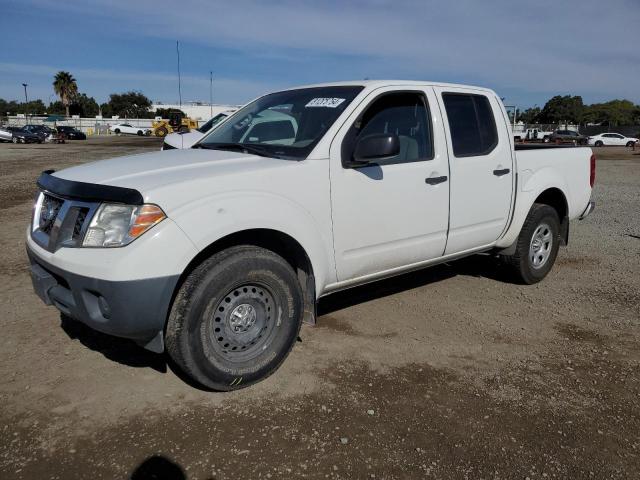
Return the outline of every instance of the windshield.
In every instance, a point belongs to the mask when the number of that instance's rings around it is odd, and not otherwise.
[[[199,131],[202,133],[205,133],[209,131],[213,126],[217,124],[229,115],[225,113],[220,113],[212,118],[197,129]]]
[[[299,89],[273,93],[260,98],[241,109],[208,135],[195,147],[199,148],[244,150],[273,157],[305,159],[324,134],[356,96],[364,88],[360,86],[333,86]]]

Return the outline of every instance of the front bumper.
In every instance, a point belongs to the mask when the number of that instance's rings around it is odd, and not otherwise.
[[[582,220],[592,213],[595,208],[595,202],[590,200],[587,206],[583,212],[577,219]]]
[[[31,266],[31,274],[34,290],[45,304],[54,306],[65,315],[83,323],[94,329],[107,334],[130,339],[150,350],[160,353],[164,350],[163,331],[174,289],[178,281],[178,275],[127,281],[107,280],[83,276],[55,267],[40,257],[28,245],[27,252]]]

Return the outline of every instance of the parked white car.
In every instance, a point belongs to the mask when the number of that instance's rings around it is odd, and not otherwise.
[[[149,135],[151,131],[149,128],[143,127],[136,127],[131,125],[127,123],[119,123],[121,124],[111,125],[109,128],[110,131],[116,134],[129,134],[141,136],[145,135]]]
[[[180,149],[190,148],[208,133],[219,125],[229,116],[234,113],[238,109],[230,109],[216,115],[201,126],[194,130],[186,132],[178,132],[172,133],[166,136],[161,150]]]
[[[625,146],[630,147],[639,142],[638,138],[628,137],[618,133],[601,133],[601,134],[590,136],[588,140],[588,144],[599,147],[607,145],[612,146]]]
[[[265,95],[246,105],[190,149],[141,154],[79,165],[57,172],[45,171],[37,181],[40,189],[26,237],[33,287],[40,298],[67,316],[105,333],[128,338],[153,351],[166,352],[189,377],[211,389],[231,390],[254,384],[279,368],[297,340],[302,321],[315,323],[317,300],[330,293],[478,253],[487,253],[502,260],[518,282],[531,285],[544,279],[553,266],[560,247],[568,242],[570,221],[584,218],[595,208],[591,198],[595,177],[595,157],[590,148],[514,144],[507,114],[498,95],[487,88],[412,81],[357,81],[301,87]],[[389,322],[403,322],[400,314]]]
[[[11,142],[13,138],[13,136],[12,132],[7,129],[3,128],[5,127],[0,127],[0,141],[5,142]]]

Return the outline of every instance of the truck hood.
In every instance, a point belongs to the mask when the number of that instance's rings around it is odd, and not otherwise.
[[[189,182],[195,182],[205,179],[213,185],[219,178],[250,173],[254,174],[268,170],[287,168],[299,163],[294,160],[285,160],[227,151],[195,149],[155,152],[115,158],[81,165],[55,172],[54,176],[68,180],[138,189],[147,202],[154,189],[167,185],[185,184],[187,190]],[[269,182],[265,174],[265,184]]]

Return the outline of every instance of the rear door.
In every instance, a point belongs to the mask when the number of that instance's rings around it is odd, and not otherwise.
[[[449,202],[448,161],[442,120],[432,88],[396,87],[373,90],[354,111],[342,126],[331,145],[330,154],[331,193],[335,256],[338,281],[344,281],[388,271],[442,256],[446,242]],[[341,159],[351,157],[354,146],[359,139],[369,134],[397,134],[401,147],[399,155],[358,168],[345,167]]]
[[[482,91],[450,87],[435,87],[447,127],[451,177],[450,186],[450,222],[448,239],[445,254],[451,254],[493,244],[506,228],[510,213],[514,186],[513,157],[512,142],[502,106],[495,96]]]

